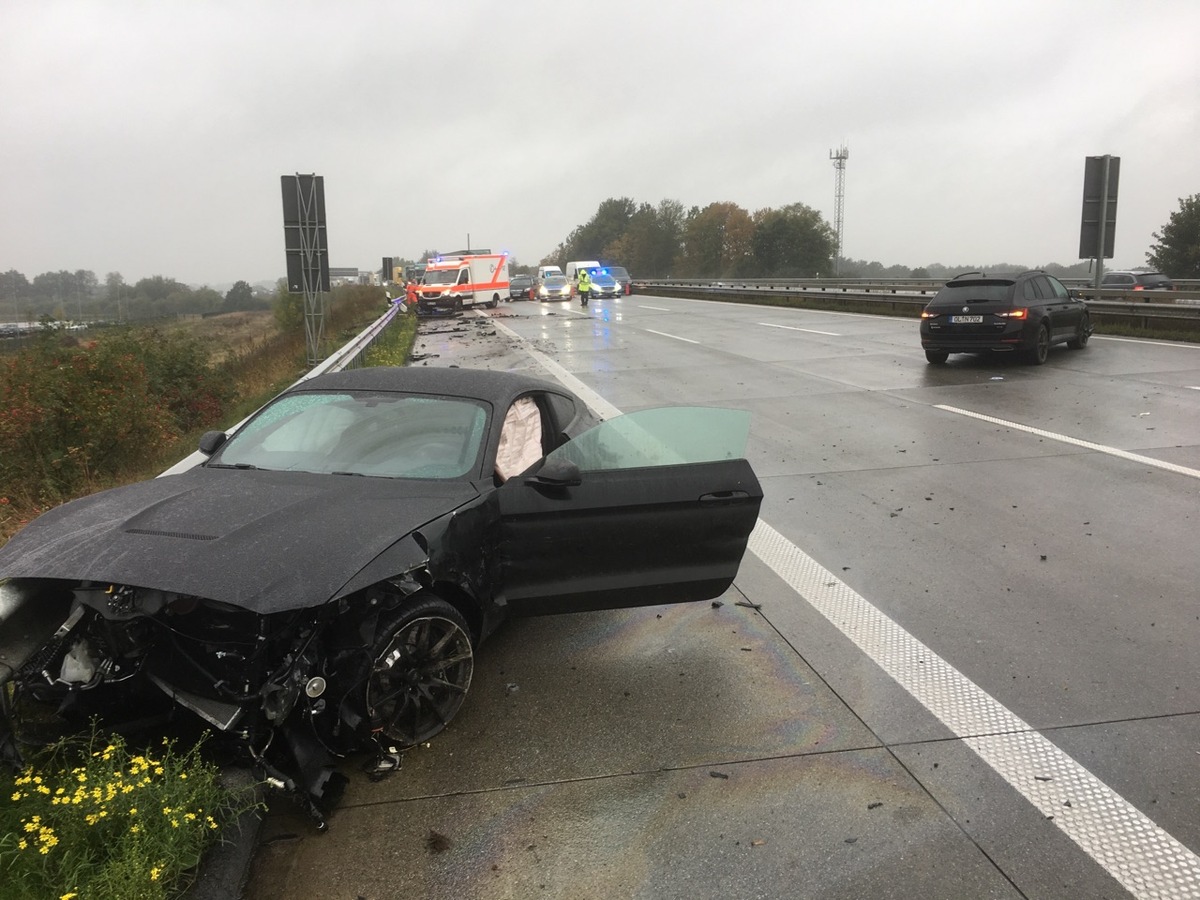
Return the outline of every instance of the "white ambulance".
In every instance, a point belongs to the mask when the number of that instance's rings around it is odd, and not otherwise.
[[[509,294],[509,254],[492,254],[486,251],[468,254],[439,257],[428,262],[422,282],[417,289],[417,310],[419,314],[432,314],[440,312],[458,312],[467,307],[482,304],[493,309]]]

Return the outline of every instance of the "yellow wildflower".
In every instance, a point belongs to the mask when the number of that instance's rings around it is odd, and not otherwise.
[[[162,869],[158,867],[153,867],[150,871],[150,877],[152,881],[157,881],[162,873]]]

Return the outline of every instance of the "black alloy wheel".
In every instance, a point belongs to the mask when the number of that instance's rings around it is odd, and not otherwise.
[[[1092,326],[1090,322],[1090,316],[1085,313],[1081,318],[1075,337],[1068,341],[1068,348],[1078,350],[1086,347],[1090,338],[1092,331]]]
[[[465,699],[473,675],[473,646],[465,620],[452,605],[433,595],[424,593],[403,605],[379,631],[365,693],[366,707],[371,726],[402,748],[415,746],[430,739],[442,731],[456,715]]]
[[[925,355],[928,362],[932,364],[945,364],[949,355],[949,351],[934,350],[926,349]]]
[[[1042,323],[1039,327],[1035,342],[1030,349],[1029,354],[1030,361],[1035,365],[1042,365],[1047,361],[1050,344],[1050,332],[1049,327],[1046,323]]]

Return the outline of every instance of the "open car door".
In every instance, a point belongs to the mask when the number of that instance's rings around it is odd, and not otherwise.
[[[602,423],[558,448],[523,475],[509,480],[497,492],[501,520],[500,577],[495,599],[516,614],[543,614],[713,599],[727,589],[736,574],[762,500],[761,486],[744,454],[749,427],[749,412],[714,408],[676,407],[633,412]]]

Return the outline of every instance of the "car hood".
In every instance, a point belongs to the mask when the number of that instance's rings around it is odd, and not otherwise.
[[[0,578],[41,578],[96,581],[159,589],[218,600],[263,614],[317,605],[330,599],[378,555],[407,534],[479,495],[470,482],[437,482],[199,467],[182,473],[107,491],[65,504],[35,520],[0,549]]]

